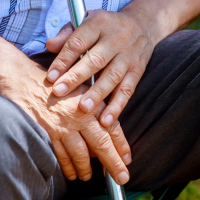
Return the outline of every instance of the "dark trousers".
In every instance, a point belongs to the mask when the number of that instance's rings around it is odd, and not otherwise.
[[[137,87],[137,89],[119,118],[121,125],[132,150],[133,161],[128,167],[130,173],[131,179],[125,186],[125,190],[150,190],[165,185],[193,180],[200,178],[200,95],[200,31],[182,31],[174,34],[167,38],[157,45],[143,77]],[[105,181],[103,176],[101,163],[96,159],[91,160],[94,173],[92,179],[86,183],[79,180],[71,182],[67,182],[68,191],[68,195],[73,195],[69,199],[81,198],[89,196],[101,195],[105,193]],[[32,56],[33,60],[43,65],[48,67],[56,55],[49,54]],[[60,178],[58,180],[53,172],[50,176],[56,177],[52,180],[55,187],[56,193],[63,192],[58,186]],[[2,97],[1,97],[1,101],[9,101]],[[2,130],[0,129],[0,135]]]

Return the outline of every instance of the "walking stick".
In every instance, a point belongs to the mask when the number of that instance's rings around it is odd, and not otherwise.
[[[71,20],[74,27],[75,30],[80,24],[81,24],[84,19],[86,10],[84,0],[67,0],[69,9],[70,10]],[[123,186],[116,184],[116,182],[115,182],[107,171],[106,169],[105,174],[106,181],[109,199],[114,200],[126,200],[124,188]],[[93,85],[95,81],[95,79],[93,75],[91,78],[91,85]],[[82,54],[81,59],[83,56]]]

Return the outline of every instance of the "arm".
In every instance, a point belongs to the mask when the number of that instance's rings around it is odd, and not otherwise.
[[[161,41],[169,35],[176,31],[184,29],[187,25],[193,21],[200,13],[200,0],[134,0],[127,6],[120,11],[128,15],[139,22],[147,33],[153,42],[155,46]]]
[[[74,180],[78,176],[81,180],[86,181],[90,179],[92,175],[92,170],[90,164],[90,159],[89,150],[95,154],[113,177],[117,183],[122,184],[126,183],[129,178],[128,171],[124,163],[129,164],[131,161],[131,154],[129,146],[124,137],[120,126],[117,120],[114,126],[110,126],[107,130],[100,126],[98,119],[101,112],[105,106],[102,101],[101,105],[90,114],[85,114],[79,109],[78,104],[82,94],[86,92],[88,88],[83,85],[79,87],[69,95],[63,98],[57,98],[52,93],[52,84],[46,80],[46,70],[28,58],[21,52],[12,45],[0,37],[0,93],[7,97],[19,105],[25,111],[39,124],[46,130],[49,135],[54,147],[58,161],[66,177],[70,180]],[[129,154],[130,159],[127,159],[126,154]],[[119,149],[116,144],[121,145]],[[125,154],[125,160],[123,158]]]
[[[68,94],[72,91],[79,85],[99,71],[103,69],[101,76],[96,82],[81,98],[79,105],[83,112],[88,113],[92,111],[96,106],[112,92],[112,95],[108,105],[102,113],[100,119],[101,124],[106,127],[112,124],[118,117],[126,105],[133,93],[145,70],[154,49],[157,44],[166,37],[177,30],[184,28],[187,24],[200,14],[200,0],[135,0],[125,7],[118,13],[103,11],[102,10],[88,11],[88,16],[81,26],[73,32],[68,25],[66,29],[61,31],[57,37],[47,41],[47,46],[50,51],[59,53],[59,55],[50,68],[48,74],[48,80],[54,84],[53,92],[58,96],[63,96]],[[86,52],[89,48],[89,52],[83,57],[83,59],[70,68],[82,53]],[[66,87],[60,87],[62,82]],[[55,43],[57,44],[55,49]]]

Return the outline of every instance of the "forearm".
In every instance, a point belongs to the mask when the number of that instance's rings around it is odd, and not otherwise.
[[[133,0],[129,5],[122,9],[121,13],[122,12],[126,13],[138,21],[146,32],[147,32],[152,41],[155,45],[157,44],[166,37],[172,33],[178,30],[182,29],[186,26],[200,14],[200,0]]]
[[[10,99],[16,103],[21,107],[34,119],[35,119],[38,123],[43,112],[48,107],[46,106],[48,97],[51,92],[51,83],[46,83],[50,87],[45,87],[46,71],[40,66],[36,63],[32,61],[23,53],[7,41],[0,37],[0,94],[6,96]]]

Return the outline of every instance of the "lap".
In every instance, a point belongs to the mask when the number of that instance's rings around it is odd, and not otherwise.
[[[180,182],[189,181],[200,177],[199,170],[200,163],[198,157],[200,156],[199,139],[199,135],[200,127],[199,123],[200,113],[200,92],[199,88],[200,84],[200,31],[181,31],[170,36],[157,45],[145,72],[133,96],[119,118],[122,127],[132,150],[133,160],[129,168],[131,178],[128,184],[125,185],[126,190],[149,190],[164,185]],[[92,179],[88,182],[84,183],[79,180],[71,182],[69,186],[71,193],[81,197],[105,194],[105,183],[100,162],[96,159],[91,160],[94,172]],[[54,56],[50,56],[53,60]],[[77,187],[79,192],[77,194]],[[40,59],[36,61],[40,62]]]
[[[200,126],[199,122],[200,116],[200,61],[200,31],[181,31],[170,36],[163,41],[157,46],[149,63],[146,71],[129,103],[120,117],[121,124],[132,151],[133,161],[129,167],[131,181],[126,185],[126,189],[144,190],[148,190],[173,183],[184,182],[200,178],[199,168],[200,164],[198,157],[200,156],[200,149],[198,144],[200,143]]]
[[[4,96],[0,95],[0,167],[0,191],[2,199],[12,199],[47,199],[49,200],[54,198],[54,196],[61,197],[66,191],[66,183],[53,152],[53,147],[46,131],[33,120],[18,106]],[[54,184],[58,178],[59,180],[59,187]]]

